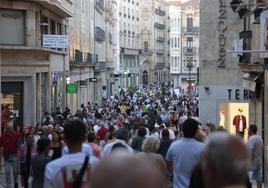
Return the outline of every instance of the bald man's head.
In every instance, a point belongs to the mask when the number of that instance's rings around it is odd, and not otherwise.
[[[151,163],[149,163],[142,159],[135,156],[129,155],[125,153],[121,153],[119,154],[115,154],[109,157],[104,159],[94,170],[92,175],[91,182],[92,188],[108,188],[106,187],[113,188],[165,188],[164,178],[162,174],[157,167],[156,167]]]

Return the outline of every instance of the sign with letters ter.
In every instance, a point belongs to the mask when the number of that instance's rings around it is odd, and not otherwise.
[[[66,35],[43,35],[43,47],[48,48],[68,48],[68,36]]]

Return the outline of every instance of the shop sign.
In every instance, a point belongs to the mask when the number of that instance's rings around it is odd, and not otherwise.
[[[66,35],[43,35],[43,47],[48,48],[68,48],[68,36]]]
[[[67,84],[66,92],[70,94],[76,94],[77,92],[77,85],[75,84]]]
[[[228,98],[230,101],[233,100],[242,101],[246,101],[250,100],[250,94],[249,90],[245,89],[239,90],[241,89],[227,89],[228,97]]]
[[[218,42],[219,47],[218,54],[218,65],[219,67],[223,67],[225,66],[226,54],[226,49],[225,51],[226,43],[226,31],[228,28],[227,24],[226,26],[227,15],[226,17],[227,12],[226,7],[226,0],[218,0],[219,8],[219,14],[218,18],[217,29],[219,33]]]

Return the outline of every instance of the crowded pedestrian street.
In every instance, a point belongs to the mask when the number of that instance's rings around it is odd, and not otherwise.
[[[0,0],[0,188],[268,188],[268,0]]]

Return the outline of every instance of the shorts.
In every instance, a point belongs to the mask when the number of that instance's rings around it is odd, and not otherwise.
[[[262,175],[262,167],[257,167],[259,168],[254,168],[252,171],[252,175],[251,179],[254,180],[258,182],[262,182],[262,178],[263,180]]]

